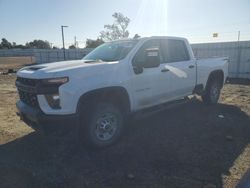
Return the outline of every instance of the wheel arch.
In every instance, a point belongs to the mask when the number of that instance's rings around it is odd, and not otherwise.
[[[77,108],[77,113],[81,113],[80,112],[86,102],[92,104],[98,101],[108,101],[119,105],[120,108],[127,114],[131,112],[131,106],[130,99],[129,95],[127,91],[124,87],[118,86],[113,86],[111,87],[99,88],[88,92],[83,94],[78,101]]]
[[[222,89],[224,82],[224,74],[223,70],[219,69],[217,70],[212,71],[209,75],[206,83],[206,87],[205,88],[209,87],[208,86],[208,84],[211,80],[218,79],[219,81],[220,86]]]

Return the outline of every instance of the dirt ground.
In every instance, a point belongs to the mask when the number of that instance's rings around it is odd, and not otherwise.
[[[24,66],[25,65],[31,64],[35,63],[35,57],[29,56],[24,56],[22,57],[0,57],[0,72],[4,72],[8,69],[12,69],[17,70]]]
[[[164,111],[144,119],[135,121],[127,125],[125,134],[119,143],[106,149],[98,151],[90,151],[73,147],[72,142],[68,140],[63,140],[53,137],[44,137],[35,132],[20,121],[16,115],[15,103],[17,99],[17,93],[14,85],[15,75],[0,75],[0,187],[102,187],[151,187],[156,188],[166,187],[197,188],[234,187],[250,167],[250,85],[236,84],[229,84],[224,87],[220,103],[215,106],[206,106],[198,99],[178,107]]]

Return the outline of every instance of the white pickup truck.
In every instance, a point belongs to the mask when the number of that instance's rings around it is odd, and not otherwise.
[[[25,123],[37,130],[42,130],[46,132],[50,132],[58,130],[77,130],[79,137],[84,139],[84,143],[96,147],[105,147],[115,142],[121,135],[124,125],[125,120],[132,114],[145,112],[180,101],[190,95],[196,94],[201,95],[204,102],[208,104],[217,104],[221,90],[228,75],[228,58],[213,58],[201,60],[195,59],[191,47],[186,39],[174,37],[150,37],[130,40],[121,40],[105,43],[94,50],[81,60],[65,61],[38,65],[26,67],[18,71],[16,83],[20,99],[17,103],[18,114]]]

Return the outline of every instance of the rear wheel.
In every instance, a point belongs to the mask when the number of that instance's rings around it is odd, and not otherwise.
[[[203,102],[207,104],[217,104],[220,96],[221,89],[220,85],[218,81],[214,79],[213,79],[211,80],[210,80],[207,86],[205,93],[202,97]]]
[[[123,127],[123,116],[119,108],[117,108],[114,104],[101,102],[96,104],[89,114],[89,116],[87,120],[84,116],[85,120],[86,121],[82,121],[81,130],[81,135],[79,136],[83,137],[84,142],[89,146],[96,148],[100,148],[108,146],[114,144],[120,137],[122,133]]]

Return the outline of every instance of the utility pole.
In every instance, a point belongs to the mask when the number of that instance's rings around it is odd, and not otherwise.
[[[242,32],[238,31],[238,42],[240,42],[240,37],[241,33]]]
[[[241,54],[240,39],[240,34],[241,34],[239,30],[238,33],[238,53],[237,57],[238,55],[237,60],[237,65],[236,69],[237,68],[236,72],[236,76],[238,79],[240,72],[240,68],[241,58]]]
[[[64,28],[69,27],[67,26],[62,26],[64,25],[61,26],[62,36],[63,48],[64,60],[66,60],[65,51],[64,37]]]
[[[74,38],[74,44],[77,49],[77,46],[76,35]]]

